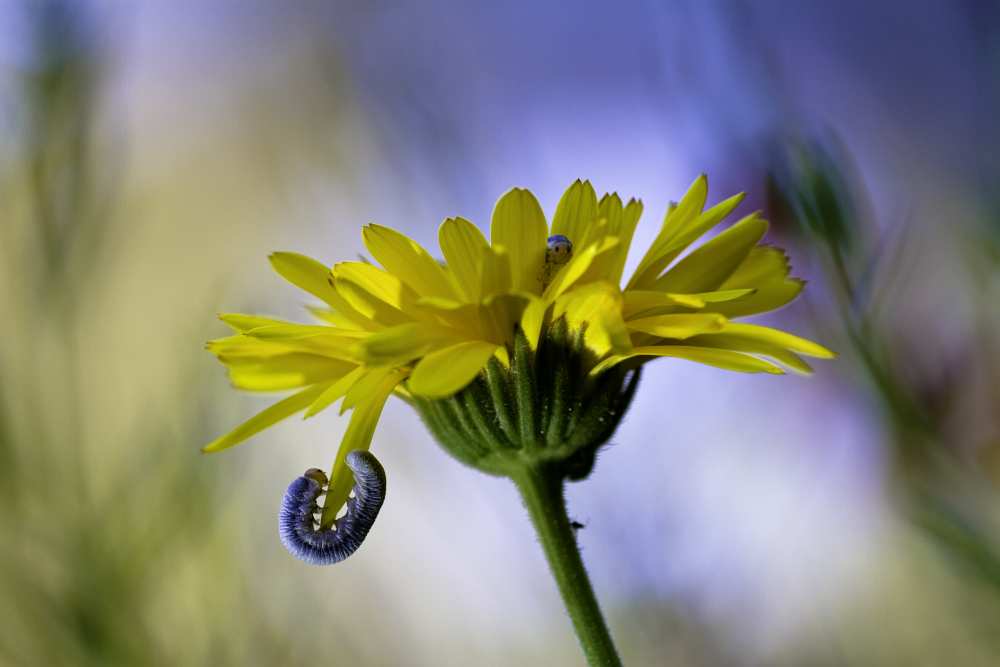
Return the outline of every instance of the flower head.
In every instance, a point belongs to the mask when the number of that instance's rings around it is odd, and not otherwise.
[[[254,391],[296,390],[205,448],[209,453],[233,446],[280,420],[303,411],[308,418],[340,401],[340,412],[353,412],[334,464],[322,524],[329,525],[347,498],[353,481],[344,461],[350,451],[368,449],[385,401],[394,393],[419,407],[440,440],[448,418],[428,418],[433,403],[478,384],[490,389],[527,360],[548,359],[547,375],[557,376],[561,367],[553,358],[570,359],[584,382],[614,375],[614,384],[589,392],[623,397],[609,408],[619,419],[635,386],[624,373],[652,359],[669,356],[740,372],[812,372],[801,356],[832,357],[827,348],[780,330],[733,320],[782,307],[798,295],[804,283],[791,277],[784,251],[760,244],[768,223],[753,212],[682,257],[699,238],[724,221],[743,199],[742,193],[706,209],[707,179],[702,175],[667,213],[660,231],[623,287],[621,276],[643,204],[609,193],[598,199],[590,182],[576,180],[562,196],[550,227],[537,201],[528,190],[513,188],[495,204],[489,241],[473,223],[458,217],[445,220],[438,231],[443,262],[401,233],[375,224],[364,227],[363,240],[375,263],[343,262],[330,267],[296,253],[275,253],[270,260],[279,275],[324,302],[310,309],[321,324],[301,324],[242,314],[221,315],[236,334],[209,342],[208,347],[228,368],[234,387]],[[530,433],[517,439],[519,447],[532,437]]]

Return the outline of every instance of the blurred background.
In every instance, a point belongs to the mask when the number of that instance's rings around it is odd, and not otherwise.
[[[648,367],[632,410],[588,482],[568,489],[584,555],[625,662],[630,665],[988,665],[1000,662],[1000,156],[1000,9],[992,2],[779,3],[753,2],[526,3],[372,2],[2,2],[0,6],[0,301],[4,322],[0,362],[0,665],[578,665],[583,659],[513,486],[462,467],[442,453],[406,406],[390,402],[373,443],[390,476],[388,501],[362,552],[340,566],[316,570],[291,559],[277,541],[275,511],[287,483],[309,466],[327,467],[347,420],[291,420],[235,450],[207,458],[198,449],[274,399],[235,393],[202,342],[225,333],[215,313],[238,311],[302,318],[308,297],[271,274],[266,255],[292,249],[331,263],[363,253],[359,226],[374,221],[400,229],[434,249],[439,221],[459,213],[486,227],[494,200],[512,185],[532,188],[550,216],[563,189],[578,176],[646,203],[635,245],[651,240],[667,207],[701,171],[710,174],[710,202],[741,190],[773,220],[770,241],[789,248],[796,274],[809,280],[803,299],[761,321],[791,328],[841,352],[809,378],[742,376],[668,359]]]

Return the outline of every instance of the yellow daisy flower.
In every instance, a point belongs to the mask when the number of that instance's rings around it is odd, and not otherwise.
[[[797,296],[804,283],[791,277],[784,251],[760,244],[769,224],[754,212],[685,255],[690,246],[729,216],[743,199],[742,193],[706,209],[707,179],[702,175],[667,213],[659,233],[624,286],[621,277],[643,204],[608,193],[599,199],[589,181],[575,181],[560,199],[550,227],[534,195],[516,187],[501,197],[493,211],[489,241],[474,224],[460,217],[445,220],[438,231],[443,262],[401,233],[372,223],[363,229],[364,244],[377,264],[344,261],[331,267],[302,255],[285,252],[272,254],[271,264],[282,277],[324,302],[310,309],[321,324],[301,324],[242,314],[220,316],[236,333],[208,343],[208,348],[227,367],[234,387],[252,391],[297,390],[204,448],[207,453],[227,449],[299,411],[310,417],[341,401],[340,412],[353,411],[333,467],[321,524],[329,527],[351,492],[352,478],[345,459],[353,450],[367,450],[386,399],[394,393],[415,406],[451,453],[489,472],[505,473],[501,459],[473,451],[498,443],[512,450],[552,447],[550,456],[569,456],[589,441],[606,441],[631,397],[639,365],[659,357],[679,358],[740,372],[812,371],[802,356],[829,358],[834,355],[823,346],[780,330],[733,320],[782,307]],[[589,405],[595,424],[584,428]],[[541,388],[524,387],[528,376]],[[561,437],[580,442],[563,447]],[[585,460],[578,475],[590,470]]]

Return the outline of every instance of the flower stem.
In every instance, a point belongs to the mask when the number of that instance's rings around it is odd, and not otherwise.
[[[621,666],[620,661],[590,582],[579,551],[574,532],[567,515],[563,490],[563,475],[556,470],[536,464],[528,464],[512,476],[530,516],[587,660],[591,666]]]

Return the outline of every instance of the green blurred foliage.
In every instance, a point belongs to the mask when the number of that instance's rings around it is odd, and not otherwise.
[[[218,279],[213,261],[192,262],[184,240],[197,228],[199,213],[186,204],[192,182],[144,184],[128,180],[122,136],[101,123],[110,63],[84,4],[49,2],[26,4],[33,50],[28,64],[11,73],[17,102],[16,127],[0,172],[3,209],[0,305],[12,327],[0,356],[0,525],[5,536],[0,562],[0,663],[15,665],[93,665],[308,664],[333,641],[342,661],[352,662],[352,644],[345,634],[313,616],[291,622],[297,612],[285,600],[268,601],[254,586],[254,559],[248,557],[235,520],[245,490],[198,453],[198,445],[219,426],[202,407],[211,401],[196,341],[209,337],[215,293],[203,289]],[[165,244],[146,246],[140,221],[159,206],[193,215],[191,221],[166,230]],[[188,271],[164,277],[176,300],[156,299],[163,286],[149,270],[174,248],[167,262],[187,263]],[[252,203],[255,195],[236,189],[225,195]],[[141,297],[133,302],[120,287],[137,284]],[[288,583],[290,595],[309,595],[298,581]],[[129,324],[151,318],[152,329]]]
[[[813,240],[818,240],[843,257],[848,257],[860,245],[858,237],[862,228],[862,217],[867,207],[861,197],[849,156],[841,142],[833,136],[826,141],[791,139],[782,142],[770,175],[772,184],[778,191],[780,200],[787,205],[795,219]],[[854,178],[855,182],[849,183],[848,178]]]
[[[784,159],[778,158],[771,175],[783,204],[813,242],[826,285],[840,308],[822,326],[824,330],[838,333],[846,348],[847,380],[866,388],[881,407],[890,455],[887,481],[896,507],[930,549],[928,561],[944,569],[929,576],[952,578],[947,593],[966,615],[968,633],[960,652],[973,664],[984,664],[1000,652],[1000,504],[1000,480],[988,462],[996,458],[998,426],[994,410],[969,411],[971,405],[997,396],[1000,379],[994,353],[999,345],[997,311],[991,299],[998,270],[995,243],[976,203],[989,199],[980,192],[966,192],[968,221],[931,232],[910,229],[915,223],[909,220],[877,225],[870,207],[861,203],[867,196],[853,185],[862,182],[843,145],[789,140]],[[974,316],[963,321],[956,308],[936,314],[950,326],[946,333],[958,336],[960,348],[934,337],[940,333],[893,311],[892,301],[921,298],[919,282],[895,279],[902,274],[913,276],[924,267],[947,261],[947,247],[953,245],[966,270],[957,275],[956,288],[966,292]],[[924,233],[934,239],[929,257],[899,234],[901,226],[910,235]],[[926,623],[939,626],[957,605],[943,596],[939,607]],[[931,594],[933,582],[913,582],[912,600]],[[966,230],[985,230],[976,243],[967,243]],[[927,664],[938,664],[935,650],[922,655]],[[892,651],[883,651],[879,661],[893,662]],[[944,652],[959,651],[953,643],[943,642]]]

